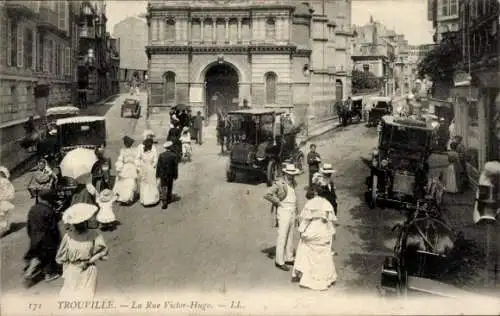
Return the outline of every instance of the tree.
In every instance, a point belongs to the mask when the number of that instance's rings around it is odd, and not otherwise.
[[[430,77],[433,82],[444,81],[451,81],[453,78],[453,72],[461,60],[461,49],[457,42],[452,38],[445,38],[441,43],[433,47],[422,60],[418,63],[418,74],[421,79],[426,75]]]
[[[367,71],[353,70],[352,75],[352,88],[357,91],[362,90],[371,89],[375,89],[379,88],[380,80],[371,72]]]

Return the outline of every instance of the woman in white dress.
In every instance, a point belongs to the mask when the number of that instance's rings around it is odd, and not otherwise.
[[[15,196],[15,189],[13,185],[10,181],[10,173],[7,168],[2,166],[0,169],[0,237],[6,233],[10,230],[11,224],[11,216],[15,206],[11,203]]]
[[[64,223],[70,226],[63,238],[58,250],[56,257],[56,262],[63,265],[63,273],[64,283],[60,293],[59,300],[92,300],[95,294],[97,285],[97,272],[96,263],[107,258],[108,249],[102,235],[96,229],[89,229],[89,222],[94,216],[98,210],[97,206],[83,203],[79,203],[72,206],[65,211],[62,218]]]
[[[106,190],[101,191],[96,201],[99,207],[99,210],[96,217],[97,221],[101,224],[101,230],[111,230],[115,228],[116,221],[116,217],[113,211],[113,203],[117,200],[117,196],[109,189],[104,189]]]
[[[327,186],[321,186],[316,187],[317,195],[308,201],[306,203],[299,217],[300,222],[298,230],[300,234],[300,239],[296,255],[292,281],[298,282],[301,287],[317,290],[326,290],[336,281],[337,275],[333,259],[332,242],[335,232],[335,228],[334,224],[337,220],[333,207],[329,201],[321,196],[328,193]]]
[[[139,176],[140,201],[143,206],[149,206],[156,205],[159,201],[159,191],[156,176],[156,170],[158,159],[157,149],[154,146],[154,140],[149,136],[142,144],[138,146],[137,158],[136,165],[138,166]]]
[[[117,176],[113,190],[118,196],[117,201],[124,204],[128,204],[134,201],[136,190],[137,192],[137,167],[136,163],[137,157],[137,149],[131,147],[133,146],[134,140],[126,135],[123,139],[124,147],[120,151],[116,164]]]

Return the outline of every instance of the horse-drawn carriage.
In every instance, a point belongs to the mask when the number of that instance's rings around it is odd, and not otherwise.
[[[299,132],[300,128],[294,126],[287,115],[283,112],[263,109],[250,109],[234,111],[228,113],[231,124],[231,136],[234,140],[234,143],[231,147],[229,161],[226,172],[228,182],[235,181],[236,173],[242,171],[259,174],[265,176],[267,184],[270,186],[278,175],[281,164],[286,161],[293,163],[300,169],[303,167],[304,155],[300,150],[296,142],[296,137]]]
[[[127,114],[136,119],[140,118],[141,110],[141,108],[140,101],[136,99],[128,98],[126,99],[125,99],[121,106],[121,109],[120,116],[123,117]]]
[[[361,122],[363,115],[362,113],[363,109],[363,96],[353,96],[350,103],[346,102],[339,101],[336,106],[337,108],[337,113],[340,119],[340,123],[344,126],[346,126],[353,123],[353,119],[356,118],[358,122]]]

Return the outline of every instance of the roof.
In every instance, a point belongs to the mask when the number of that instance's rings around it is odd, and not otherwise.
[[[105,117],[101,116],[78,116],[74,117],[59,119],[56,121],[56,125],[60,125],[76,123],[96,122],[97,121],[105,121]]]
[[[61,114],[70,113],[72,112],[79,113],[80,109],[76,107],[72,106],[60,106],[56,107],[52,107],[47,109],[46,114],[48,115]]]
[[[352,101],[363,100],[363,96],[352,96],[351,99]]]
[[[238,114],[245,115],[243,114],[253,115],[257,115],[274,114],[272,113],[281,114],[286,112],[282,110],[277,110],[261,108],[262,109],[253,109],[237,110],[228,112],[228,114]]]
[[[405,118],[400,118],[390,115],[385,115],[387,116],[383,116],[382,120],[383,120],[385,124],[402,127],[408,127],[425,131],[432,132],[433,128],[432,127],[428,127],[426,123],[418,120],[416,120]]]

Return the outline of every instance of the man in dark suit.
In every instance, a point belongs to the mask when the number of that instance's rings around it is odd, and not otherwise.
[[[165,151],[159,155],[157,167],[156,172],[156,178],[160,181],[161,195],[162,205],[162,209],[167,209],[169,203],[173,201],[172,193],[174,180],[178,179],[178,156],[173,147],[173,143],[171,141],[167,141],[164,145]]]

